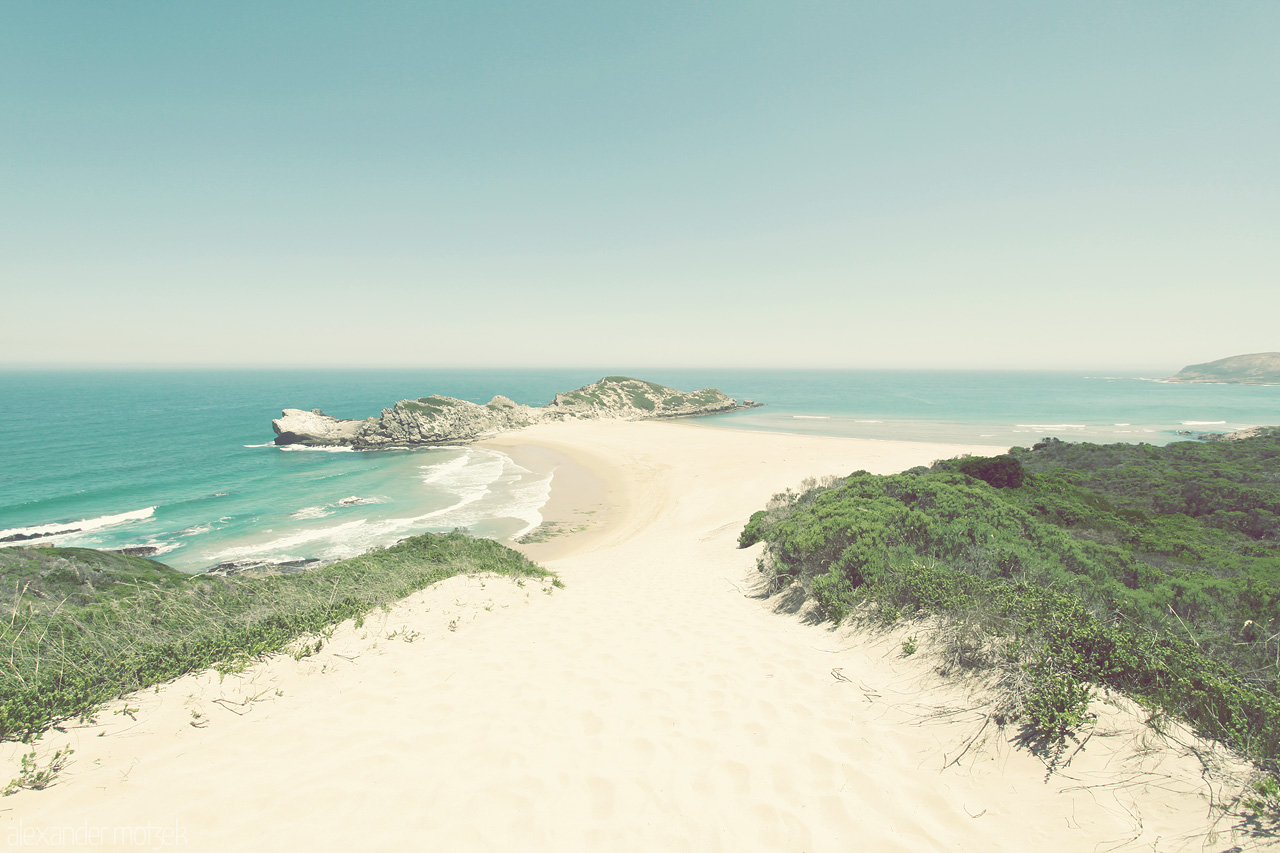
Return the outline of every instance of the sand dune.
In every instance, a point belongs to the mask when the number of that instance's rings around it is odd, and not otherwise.
[[[898,635],[870,636],[806,624],[752,595],[756,549],[738,550],[734,541],[747,516],[774,493],[812,475],[895,471],[976,448],[726,431],[685,423],[584,423],[539,426],[489,443],[556,472],[548,520],[581,532],[524,547],[560,575],[566,588],[494,578],[453,578],[356,627],[345,624],[319,654],[298,661],[282,656],[222,680],[213,673],[185,678],[103,711],[98,722],[45,737],[42,755],[68,743],[77,750],[57,786],[0,801],[0,833],[100,830],[104,846],[162,848],[166,828],[189,849],[588,850],[1162,850],[1231,848],[1230,821],[1210,822],[1210,798],[1221,796],[1190,751],[1155,739],[1126,704],[1099,705],[1099,726],[1068,767],[1046,778],[1045,764],[992,727],[967,753],[964,746],[981,730],[983,698],[934,675],[926,653],[901,657]],[[152,843],[123,842],[117,828],[149,827]],[[23,748],[5,744],[12,765]]]

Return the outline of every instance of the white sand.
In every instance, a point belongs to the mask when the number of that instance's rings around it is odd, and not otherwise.
[[[802,622],[749,595],[758,550],[734,547],[743,522],[773,494],[811,475],[895,471],[977,448],[739,432],[682,423],[543,425],[490,443],[558,469],[548,513],[590,529],[526,549],[561,575],[565,589],[493,578],[453,578],[356,627],[343,626],[320,654],[298,661],[283,656],[221,681],[215,673],[186,678],[130,700],[134,718],[105,709],[97,724],[50,733],[38,746],[42,757],[69,743],[77,751],[54,787],[0,800],[0,838],[53,841],[111,840],[114,833],[143,828],[119,848],[160,847],[169,839],[196,850],[964,850],[1169,850],[1230,848],[1230,820],[1217,822],[1217,841],[1208,844],[1210,795],[1197,758],[1145,731],[1132,711],[1099,705],[1100,725],[1070,766],[1048,777],[1040,759],[1009,744],[1016,733],[988,731],[982,743],[960,754],[983,720],[982,701],[933,675],[926,651],[904,659],[898,636],[871,638]],[[14,768],[23,747],[6,743],[4,756]]]

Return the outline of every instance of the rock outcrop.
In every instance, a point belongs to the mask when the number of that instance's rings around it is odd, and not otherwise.
[[[324,414],[320,409],[316,408],[309,411],[297,409],[286,409],[282,411],[282,417],[272,422],[277,436],[275,443],[281,445],[298,443],[303,444],[344,445],[352,442],[366,422],[355,420],[338,419]]]
[[[687,393],[651,382],[615,375],[567,393],[559,393],[547,406],[533,407],[519,404],[499,395],[484,405],[438,395],[402,401],[382,411],[379,417],[362,420],[340,419],[325,415],[321,410],[284,409],[282,417],[272,422],[277,445],[339,446],[366,449],[465,442],[546,421],[580,419],[638,420],[697,416],[726,412],[760,405],[747,400],[743,404],[713,388]]]
[[[520,428],[534,422],[533,408],[516,404],[500,395],[484,405],[436,395],[415,400],[399,401],[394,407],[383,410],[380,417],[364,422],[353,445],[359,447],[404,446],[422,444],[434,444],[472,440],[481,436]]]
[[[746,407],[716,389],[710,388],[694,392],[683,392],[655,383],[624,377],[612,376],[570,392],[558,394],[543,410],[550,417],[567,417],[636,420],[707,415]]]
[[[1206,363],[1187,366],[1172,377],[1168,377],[1165,381],[1197,383],[1260,384],[1280,384],[1280,352],[1271,352],[1233,356]]]
[[[1225,441],[1239,441],[1254,438],[1280,436],[1280,427],[1272,426],[1258,426],[1227,433],[1204,433],[1196,436],[1199,440],[1212,442]]]

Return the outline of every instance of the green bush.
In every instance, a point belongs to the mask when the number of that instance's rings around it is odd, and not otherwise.
[[[962,459],[958,465],[959,470],[996,488],[1016,488],[1022,485],[1025,480],[1025,473],[1019,461],[1011,456],[1004,455],[991,458],[983,458],[979,457]]]
[[[1023,698],[1023,714],[1026,722],[1034,732],[1052,739],[1060,739],[1083,724],[1087,718],[1091,692],[1088,684],[1080,680],[1080,675],[1068,667],[1059,667],[1050,659],[1042,658],[1032,670],[1033,676],[1029,689]]]
[[[1274,772],[1280,765],[1280,674],[1274,637],[1280,632],[1280,538],[1268,527],[1280,504],[1280,436],[1215,444],[1184,443],[1158,448],[1142,445],[1071,445],[1054,439],[992,459],[958,459],[888,477],[859,472],[829,484],[777,496],[748,522],[739,544],[767,543],[761,565],[777,586],[798,581],[808,589],[824,615],[838,620],[864,602],[883,620],[934,613],[955,626],[951,659],[961,666],[988,665],[1008,669],[1007,684],[1021,686],[1010,707],[1021,708],[1023,723],[1042,736],[1058,739],[1084,719],[1090,683],[1119,689],[1155,709],[1182,716],[1204,733],[1232,744]]]

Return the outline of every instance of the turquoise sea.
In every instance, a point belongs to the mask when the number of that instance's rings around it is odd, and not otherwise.
[[[339,559],[414,533],[466,527],[478,535],[505,538],[536,526],[552,476],[525,470],[503,454],[467,447],[362,452],[275,448],[270,422],[284,408],[317,408],[339,417],[368,417],[399,400],[437,393],[484,403],[497,393],[534,406],[608,374],[635,375],[685,390],[709,386],[766,404],[762,408],[692,421],[727,428],[856,436],[868,438],[1026,446],[1047,435],[1077,440],[1169,443],[1185,432],[1224,431],[1280,421],[1280,386],[1173,385],[1131,375],[1026,372],[610,370],[23,371],[0,372],[0,538],[58,531],[57,544],[104,548],[152,546],[160,560],[190,572],[229,562]]]

